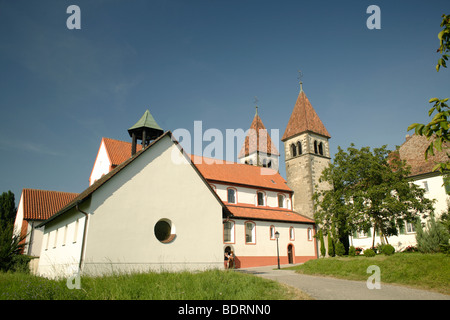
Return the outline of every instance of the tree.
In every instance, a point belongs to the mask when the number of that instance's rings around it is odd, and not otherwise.
[[[440,221],[436,221],[436,220],[433,214],[425,225],[425,229],[422,224],[423,223],[418,222],[415,227],[416,229],[416,235],[417,247],[420,252],[425,253],[446,252],[448,251],[449,239],[450,236],[448,231],[445,227]]]
[[[15,218],[17,209],[16,210],[15,203],[15,199],[14,195],[15,194],[10,191],[6,192],[3,192],[0,196],[0,223],[4,226],[10,222],[14,223]]]
[[[386,146],[371,150],[368,146],[357,150],[352,143],[346,152],[339,147],[333,162],[323,171],[320,181],[326,181],[334,187],[329,190],[317,191],[314,196],[316,210],[315,217],[316,223],[321,225],[323,229],[332,234],[341,236],[354,231],[367,232],[372,228],[380,233],[386,241],[388,236],[397,235],[400,228],[407,222],[413,223],[421,214],[427,215],[433,211],[432,201],[424,197],[425,190],[408,180],[409,170],[405,161],[400,160],[397,152],[388,151]],[[372,248],[375,244],[375,231],[372,245]]]
[[[447,144],[450,140],[450,126],[449,122],[450,116],[450,109],[447,103],[448,99],[449,98],[441,99],[435,97],[429,100],[429,103],[433,103],[432,108],[428,111],[428,116],[434,115],[431,121],[427,125],[423,124],[415,123],[409,126],[407,130],[409,131],[414,129],[416,134],[427,137],[431,141],[425,152],[425,159],[427,159],[429,155],[434,155],[435,150],[440,152],[449,147]],[[447,67],[446,62],[448,59],[450,51],[450,15],[443,14],[441,25],[444,29],[439,32],[438,37],[440,45],[437,51],[441,56],[438,60],[436,67],[437,72],[439,72],[441,66],[445,68]],[[437,170],[444,172],[450,169],[450,155],[447,153],[449,157],[446,162],[438,163],[433,169],[433,171]]]
[[[24,263],[28,263],[28,258],[21,255],[23,249],[25,245],[24,241],[23,241],[26,237],[26,235],[22,235],[18,232],[14,232],[14,226],[12,222],[4,224],[0,224],[0,271],[15,270],[19,265]]]

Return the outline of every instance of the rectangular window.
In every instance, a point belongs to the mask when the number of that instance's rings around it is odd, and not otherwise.
[[[236,203],[236,191],[233,189],[228,189],[228,203]]]
[[[415,229],[414,224],[407,222],[406,223],[406,229],[407,233],[412,233],[416,232]]]
[[[423,187],[427,193],[428,191],[429,193],[429,189],[427,181],[423,181],[422,183],[423,185]]]
[[[311,241],[313,240],[312,229],[310,228],[308,228],[308,233],[307,237],[308,235],[308,240]]]
[[[245,225],[245,229],[246,235],[245,233],[246,239],[246,243],[255,243],[255,227],[254,223],[250,222],[247,222]]]
[[[275,228],[274,226],[270,226],[270,239],[275,239]]]
[[[48,250],[49,242],[50,238],[49,233],[46,233],[45,236],[45,241],[44,239],[45,243],[45,250]]]
[[[74,233],[73,242],[74,243],[78,242],[77,241],[78,234],[79,224],[79,219],[77,219],[75,223]]]
[[[258,192],[257,195],[257,202],[259,206],[264,206],[264,193],[260,192]]]
[[[65,246],[66,244],[67,234],[68,230],[68,226],[67,224],[64,228],[63,244],[61,245]]]
[[[56,248],[57,244],[58,236],[58,229],[56,229],[55,234],[54,243],[53,248]]]

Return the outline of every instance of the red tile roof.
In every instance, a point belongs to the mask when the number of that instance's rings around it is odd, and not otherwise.
[[[254,118],[251,124],[250,129],[246,137],[243,145],[238,157],[240,158],[256,152],[256,151],[263,152],[267,154],[279,155],[279,153],[275,146],[272,142],[270,136],[261,119],[258,114],[255,114]]]
[[[314,223],[314,221],[295,212],[287,209],[278,208],[262,207],[256,207],[252,205],[246,205],[242,204],[234,205],[226,204],[227,207],[234,217],[241,218],[251,219],[280,221],[293,222]]]
[[[281,140],[284,141],[294,136],[303,132],[313,132],[326,137],[329,138],[331,137],[327,130],[320,119],[303,91],[300,91],[299,95],[285,131],[283,136]]]
[[[433,167],[438,163],[448,161],[447,150],[440,152],[435,152],[435,156],[428,156],[428,160],[425,160],[424,154],[430,142],[426,137],[415,134],[407,137],[405,142],[400,146],[397,152],[399,153],[401,160],[406,160],[407,165],[411,166],[411,176],[413,176],[432,172]]]
[[[131,142],[126,142],[118,140],[103,137],[102,140],[104,143],[109,157],[112,165],[114,167],[120,164],[125,161],[131,157],[131,146],[132,148]],[[142,145],[138,144],[136,147],[137,152],[142,149]]]
[[[52,191],[32,189],[23,189],[22,195],[23,199],[23,208],[24,220],[45,220],[49,218],[79,195],[76,193],[70,193],[66,192]]]
[[[279,190],[292,193],[292,190],[288,187],[284,178],[275,170],[268,168],[259,167],[251,165],[225,161],[209,158],[199,156],[191,155],[191,160],[198,169],[204,178],[211,183],[218,182],[228,183],[254,187],[264,189],[268,189]]]

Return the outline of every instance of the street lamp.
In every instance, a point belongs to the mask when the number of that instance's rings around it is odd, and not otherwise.
[[[278,269],[280,269],[280,264],[279,253],[279,249],[278,240],[280,235],[278,231],[275,232],[275,237],[277,241],[277,255],[278,265]]]

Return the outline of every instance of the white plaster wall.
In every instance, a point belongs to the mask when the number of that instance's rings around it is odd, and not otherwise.
[[[102,139],[97,156],[96,160],[93,167],[89,181],[90,185],[91,185],[97,180],[101,178],[101,177],[109,172],[111,164],[111,162],[108,156],[105,145],[103,139]]]
[[[257,191],[264,191],[265,195],[266,206],[274,208],[278,208],[278,194],[283,194],[285,197],[285,201],[284,208],[288,209],[292,209],[291,200],[287,192],[267,190],[247,187],[238,186],[215,183],[212,183],[217,194],[223,202],[228,203],[228,193],[227,189],[231,187],[237,190],[237,204],[248,204],[257,206]]]
[[[172,160],[172,154],[180,153],[168,136],[159,141],[120,172],[93,194],[89,210],[90,215],[84,270],[90,273],[101,273],[118,271],[165,270],[186,270],[210,268],[223,268],[223,256],[222,207],[208,187],[184,157],[181,164],[175,164]],[[162,243],[154,236],[154,226],[161,218],[170,219],[176,228],[176,239],[170,243]]]
[[[84,215],[78,212],[74,208],[60,218],[53,221],[45,226],[42,239],[38,271],[39,275],[51,278],[68,277],[78,271],[78,266],[80,259],[82,239],[83,235],[85,219]]]
[[[277,256],[277,243],[276,239],[271,239],[270,234],[270,226],[273,225],[280,235],[278,240],[279,244],[279,251],[280,256],[287,256],[287,248],[289,244],[293,244],[295,249],[295,256],[314,256],[315,254],[314,237],[311,242],[308,240],[307,229],[309,228],[313,229],[313,225],[288,223],[284,222],[250,220],[232,219],[235,223],[235,243],[233,244],[236,256]],[[256,225],[256,239],[255,244],[246,244],[245,239],[245,221],[253,221]],[[290,227],[294,227],[294,240],[290,239],[289,231]]]

